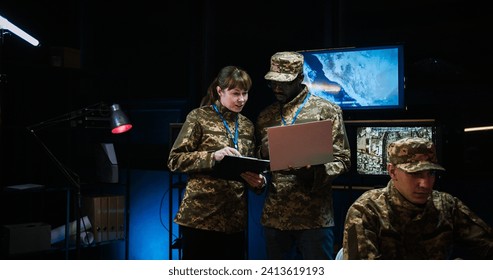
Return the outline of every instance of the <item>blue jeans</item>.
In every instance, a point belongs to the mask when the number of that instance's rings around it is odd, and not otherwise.
[[[264,233],[266,241],[267,253],[267,258],[275,260],[297,259],[312,260],[334,260],[334,255],[333,248],[334,238],[333,227],[315,229],[299,230],[286,230],[284,231],[268,227],[264,227]]]

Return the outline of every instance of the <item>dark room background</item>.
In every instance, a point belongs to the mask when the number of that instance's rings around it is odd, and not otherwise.
[[[128,229],[126,241],[110,247],[117,252],[104,253],[104,257],[120,259],[177,259],[179,253],[169,248],[178,231],[170,223],[170,211],[176,211],[178,191],[169,184],[185,179],[168,172],[166,165],[167,153],[171,144],[170,124],[182,122],[189,110],[197,106],[207,87],[220,68],[226,65],[238,65],[247,70],[253,78],[253,86],[244,114],[254,120],[260,110],[274,100],[263,78],[269,67],[270,56],[278,51],[373,46],[392,44],[404,44],[405,90],[406,109],[400,110],[344,111],[345,120],[435,119],[440,129],[440,159],[447,170],[438,187],[459,197],[489,223],[493,225],[490,167],[492,131],[464,133],[465,127],[493,124],[491,77],[492,51],[489,38],[492,19],[484,1],[444,0],[414,1],[308,0],[299,2],[275,1],[138,1],[55,0],[50,1],[18,0],[1,0],[0,14],[41,42],[40,47],[34,47],[14,35],[4,34],[0,47],[0,135],[1,187],[30,183],[54,186],[67,185],[66,181],[39,146],[26,131],[25,127],[98,102],[119,103],[135,126],[128,134],[115,136],[101,129],[85,130],[56,127],[48,129],[40,135],[56,156],[67,166],[87,176],[81,176],[82,181],[92,182],[89,158],[92,143],[113,141],[119,161],[120,180],[127,198]],[[3,202],[0,224],[46,221],[54,227],[64,223],[63,197],[55,192],[41,195],[42,202],[27,200],[26,196],[15,196],[24,206],[13,207]],[[250,259],[261,259],[265,256],[259,220],[263,196],[250,195]],[[350,173],[339,181],[344,187],[334,193],[338,231],[347,206],[359,193],[343,188],[354,183]],[[2,193],[2,201],[9,200],[8,194]],[[174,203],[169,207],[170,195]]]

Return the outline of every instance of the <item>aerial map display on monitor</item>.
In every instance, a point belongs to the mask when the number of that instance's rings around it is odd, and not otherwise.
[[[404,109],[403,45],[394,45],[392,46],[385,46],[361,48],[328,49],[320,50],[305,50],[300,52],[304,57],[304,82],[314,95],[320,96],[339,105],[343,110],[364,109]]]

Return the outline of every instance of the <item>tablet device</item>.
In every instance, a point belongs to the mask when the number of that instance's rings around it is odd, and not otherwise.
[[[260,174],[268,171],[270,161],[251,157],[239,156],[230,156],[226,155],[221,161],[216,163],[213,174],[217,177],[224,179],[241,181],[242,179],[240,175],[241,173],[249,171]]]

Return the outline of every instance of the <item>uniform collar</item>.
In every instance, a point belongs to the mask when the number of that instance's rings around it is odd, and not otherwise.
[[[238,114],[237,112],[234,112],[223,106],[219,100],[216,100],[214,103],[219,111],[225,119],[230,120],[235,120],[235,119]]]
[[[424,208],[428,207],[430,203],[430,198],[424,206],[419,206],[414,204],[409,201],[403,196],[400,193],[394,185],[393,181],[391,179],[388,184],[389,192],[392,206],[403,211],[418,212],[422,212]]]

